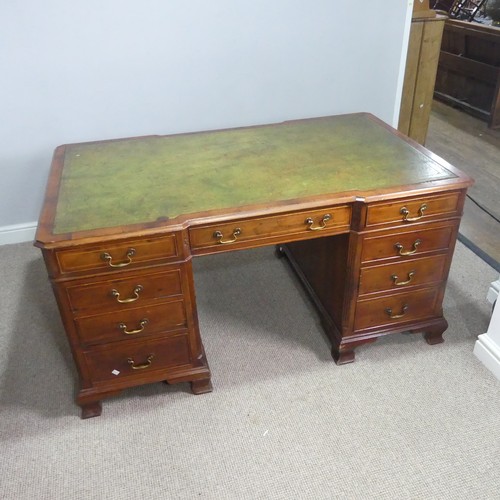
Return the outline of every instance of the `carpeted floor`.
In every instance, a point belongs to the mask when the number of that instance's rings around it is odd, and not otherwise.
[[[489,284],[499,275],[460,243],[457,248],[445,300],[445,314],[450,324],[444,345],[428,346],[420,336],[397,335],[357,349],[356,363],[339,367],[329,357],[330,346],[321,331],[314,311],[283,260],[276,259],[271,248],[201,258],[195,261],[200,326],[213,375],[214,393],[198,396],[190,394],[188,384],[142,386],[104,402],[102,417],[80,421],[78,407],[73,404],[75,372],[40,254],[28,243],[0,247],[0,438],[0,498],[12,500],[71,499],[300,499],[499,499],[500,413],[500,384],[471,353],[478,334],[486,332],[490,307],[485,297]]]

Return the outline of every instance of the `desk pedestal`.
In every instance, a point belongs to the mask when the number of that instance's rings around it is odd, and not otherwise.
[[[332,343],[332,355],[338,365],[353,362],[355,358],[354,350],[357,346],[374,341],[380,336],[401,332],[422,333],[427,343],[432,345],[443,342],[442,335],[448,325],[443,316],[442,304],[449,268],[458,230],[458,219],[429,224],[416,224],[378,231],[352,231],[347,234],[289,243],[278,247],[278,253],[286,257],[311,297],[321,318],[323,326]]]

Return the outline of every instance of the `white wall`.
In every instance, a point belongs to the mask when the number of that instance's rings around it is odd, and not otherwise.
[[[397,121],[412,1],[378,0],[351,2],[336,0],[99,0],[72,2],[64,0],[26,0],[17,2],[3,2],[0,11],[0,227],[30,224],[38,218],[53,149],[63,143],[149,134],[162,134],[255,124],[357,111],[370,111],[393,125]]]

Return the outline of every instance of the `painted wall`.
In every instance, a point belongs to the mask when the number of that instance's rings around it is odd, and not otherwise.
[[[325,0],[141,0],[86,0],[82,2],[26,0],[22,2],[4,2],[0,8],[0,227],[37,221],[53,150],[58,144],[148,134],[163,134],[238,126],[357,111],[370,111],[391,124],[397,123],[410,16],[411,2],[396,0],[353,2]]]

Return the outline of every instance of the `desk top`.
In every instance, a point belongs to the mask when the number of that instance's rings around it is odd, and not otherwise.
[[[369,114],[352,114],[287,122],[263,126],[167,136],[152,136],[60,146],[56,149],[37,235],[39,244],[105,234],[112,235],[146,228],[171,227],[202,218],[227,218],[234,214],[292,210],[299,206],[314,206],[337,201],[344,202],[371,196],[387,198],[411,189],[418,192],[448,185],[470,185],[470,179],[436,156],[408,140]]]

